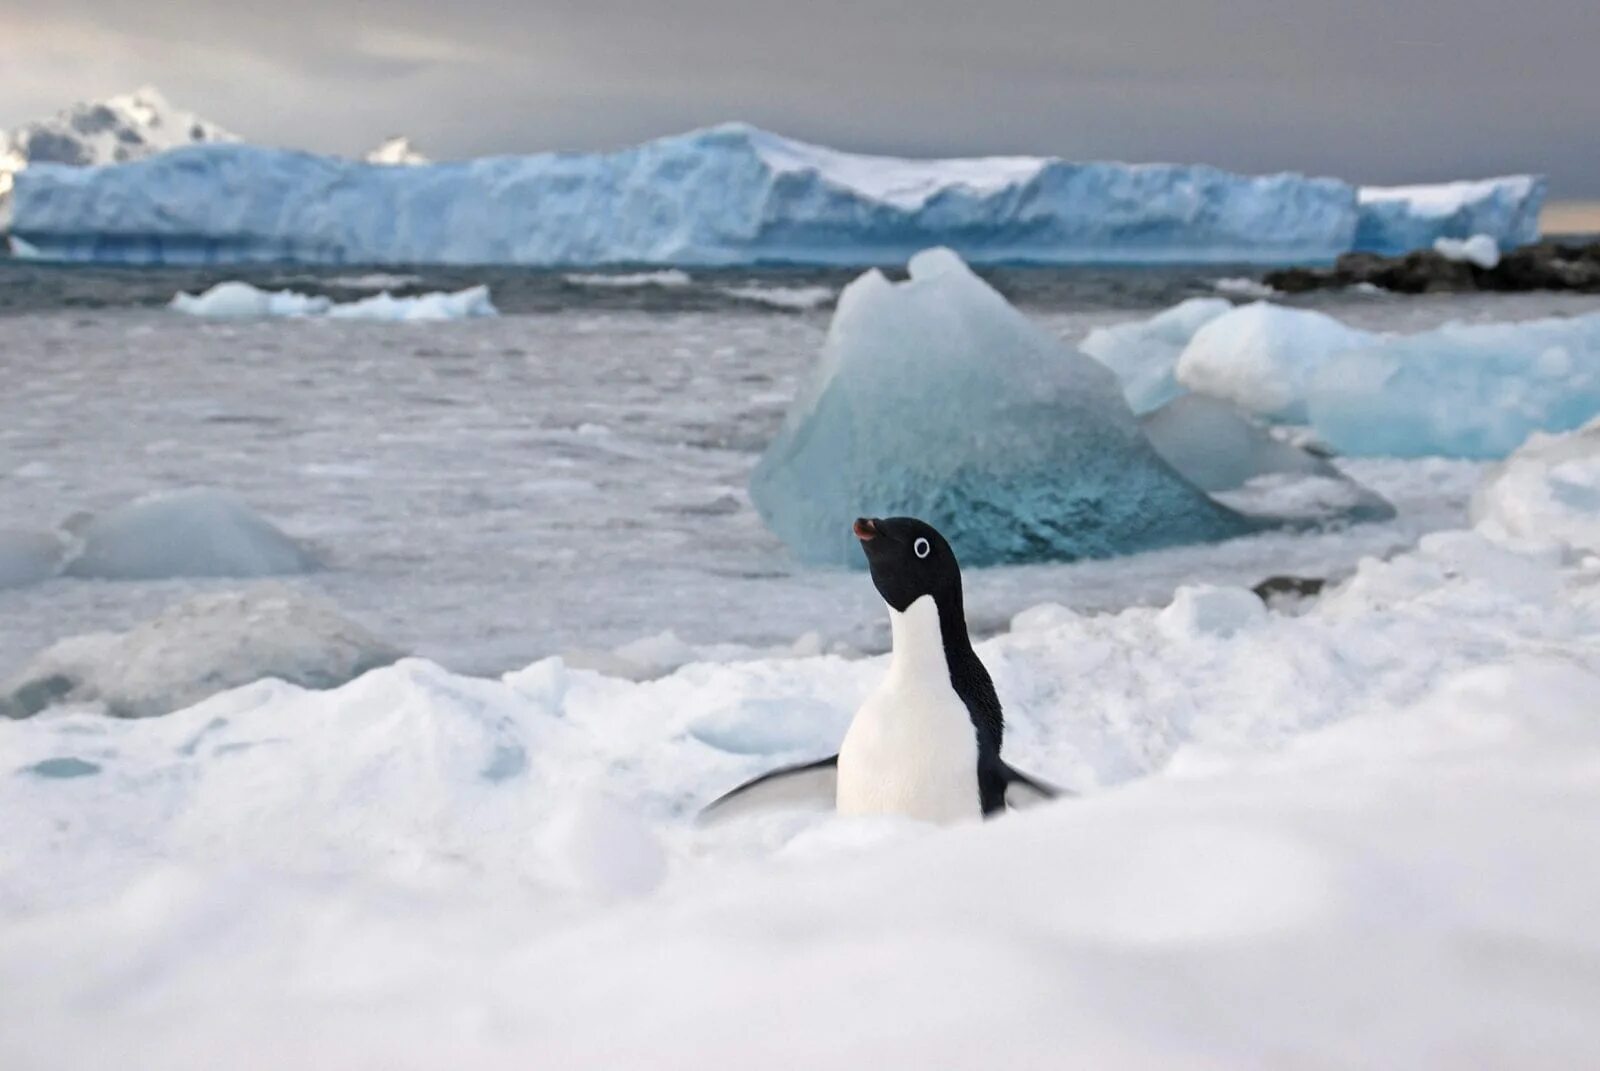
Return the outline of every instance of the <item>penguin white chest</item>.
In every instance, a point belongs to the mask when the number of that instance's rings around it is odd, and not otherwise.
[[[887,676],[856,713],[839,752],[836,806],[842,815],[896,814],[927,821],[951,822],[982,817],[977,775],[978,750],[975,730],[966,706],[950,682],[935,600],[925,594],[901,613],[890,609],[894,650]]]

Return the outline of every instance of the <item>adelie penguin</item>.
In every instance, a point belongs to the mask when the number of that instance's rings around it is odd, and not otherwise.
[[[948,543],[932,526],[913,518],[859,519],[854,524],[876,587],[890,611],[893,651],[887,675],[856,713],[838,754],[816,762],[772,771],[731,791],[705,808],[707,818],[774,804],[832,796],[839,813],[855,815],[900,815],[933,822],[951,822],[988,815],[1058,795],[1059,791],[1010,767],[1002,758],[1003,714],[991,678],[974,651],[966,628],[959,565]]]

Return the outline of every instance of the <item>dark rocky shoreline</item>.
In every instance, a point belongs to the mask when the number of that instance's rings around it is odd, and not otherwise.
[[[1600,293],[1600,241],[1547,240],[1505,252],[1496,266],[1488,269],[1466,261],[1450,259],[1433,250],[1420,250],[1397,256],[1358,252],[1341,255],[1331,269],[1293,267],[1265,273],[1263,283],[1288,294],[1366,284],[1399,293],[1550,290]]]

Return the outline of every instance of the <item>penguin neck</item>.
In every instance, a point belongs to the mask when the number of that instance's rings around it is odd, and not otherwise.
[[[942,605],[931,593],[917,597],[903,612],[889,608],[892,637],[891,673],[921,676],[932,672],[949,677],[952,666],[965,654],[972,653],[959,598]]]

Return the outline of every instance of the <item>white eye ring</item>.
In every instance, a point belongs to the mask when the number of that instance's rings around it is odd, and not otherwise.
[[[928,557],[931,551],[931,547],[929,541],[924,537],[918,537],[914,542],[913,549],[916,556],[920,559],[924,559]]]

